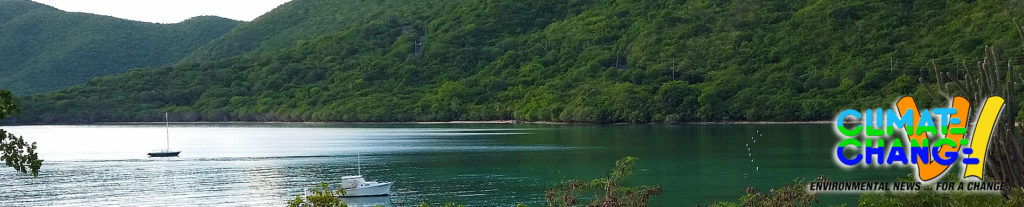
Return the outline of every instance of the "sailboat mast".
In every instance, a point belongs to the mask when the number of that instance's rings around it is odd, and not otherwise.
[[[169,125],[168,112],[165,112],[165,125],[166,151],[169,151]]]

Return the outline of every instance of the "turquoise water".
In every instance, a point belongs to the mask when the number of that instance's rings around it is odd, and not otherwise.
[[[827,125],[536,125],[470,124],[447,125],[335,124],[171,124],[171,149],[184,151],[176,158],[146,158],[146,152],[164,148],[164,125],[130,125],[48,126],[15,126],[2,128],[39,143],[40,155],[46,160],[39,178],[19,175],[8,167],[0,170],[0,206],[71,206],[94,205],[198,206],[220,205],[235,206],[280,206],[319,182],[337,183],[343,175],[357,174],[357,154],[361,155],[362,174],[370,180],[395,182],[390,197],[353,200],[349,202],[403,206],[425,202],[435,204],[451,202],[482,206],[507,206],[519,203],[542,207],[545,189],[562,180],[571,178],[594,179],[609,171],[617,159],[627,155],[639,157],[634,176],[627,183],[635,185],[664,184],[664,194],[652,200],[652,206],[667,206],[704,204],[719,200],[736,201],[748,185],[764,190],[789,183],[799,177],[810,179],[822,174],[833,180],[890,180],[908,175],[909,168],[843,170],[832,161],[831,150],[838,140]],[[823,195],[823,204],[856,202],[856,195]]]

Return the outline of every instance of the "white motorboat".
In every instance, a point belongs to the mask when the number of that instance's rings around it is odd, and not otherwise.
[[[389,195],[392,182],[385,182],[367,181],[362,177],[361,170],[361,156],[357,154],[357,175],[353,176],[342,176],[341,187],[347,192],[341,197],[353,197],[376,196],[385,196]]]
[[[342,176],[341,187],[347,192],[341,197],[352,197],[375,196],[385,196],[389,195],[392,182],[385,182],[367,181],[360,175],[353,176]]]

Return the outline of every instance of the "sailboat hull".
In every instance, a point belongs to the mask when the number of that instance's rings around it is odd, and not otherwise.
[[[151,157],[176,157],[179,155],[180,151],[177,151],[173,152],[151,152],[147,154]]]

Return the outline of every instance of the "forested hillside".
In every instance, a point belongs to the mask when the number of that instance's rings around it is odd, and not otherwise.
[[[249,55],[287,49],[300,41],[307,40],[323,35],[343,30],[354,25],[368,22],[382,18],[398,18],[394,16],[379,16],[388,10],[403,9],[409,12],[395,11],[387,12],[392,14],[413,15],[418,11],[409,9],[424,10],[447,6],[456,1],[350,1],[314,0],[303,0],[285,4],[251,22],[242,24],[226,34],[186,56],[180,62],[189,63],[217,60],[244,54]]]
[[[946,71],[957,71],[965,60],[969,65],[982,56],[984,45],[998,46],[1007,60],[1023,56],[1011,19],[1022,15],[1020,1],[912,1],[871,3],[829,0],[780,2],[762,1],[630,1],[592,0],[566,1],[418,1],[296,0],[235,30],[193,54],[184,64],[169,67],[136,69],[51,93],[22,97],[26,116],[16,117],[22,123],[122,121],[158,121],[162,111],[171,111],[177,121],[422,121],[511,119],[533,121],[586,122],[590,123],[773,120],[822,120],[830,118],[843,107],[884,107],[902,95],[913,95],[923,102],[937,101],[919,81],[935,81],[928,60],[933,59]]]
[[[196,17],[177,24],[156,24],[131,21],[105,16],[60,11],[49,6],[25,0],[0,0],[0,75],[0,89],[8,89],[17,94],[28,94],[51,91],[85,82],[93,78],[123,72],[132,68],[148,66],[160,66],[175,62],[199,47],[227,32],[240,22],[217,17]]]

